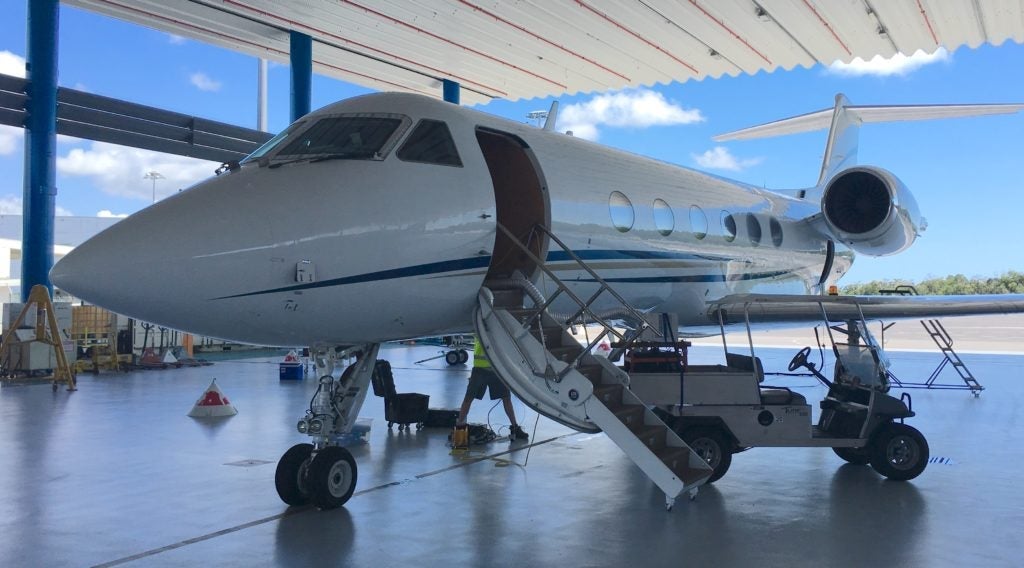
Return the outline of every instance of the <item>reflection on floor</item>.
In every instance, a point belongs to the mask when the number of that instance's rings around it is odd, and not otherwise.
[[[0,556],[3,566],[167,565],[516,566],[678,566],[829,566],[1018,565],[1015,541],[1024,522],[1024,500],[1019,489],[1023,427],[1024,384],[1018,379],[1021,357],[978,355],[968,361],[988,390],[977,400],[963,392],[914,392],[915,424],[928,437],[935,462],[915,482],[886,482],[867,467],[845,465],[827,449],[756,449],[737,455],[727,476],[666,513],[661,493],[602,435],[579,434],[540,418],[517,403],[517,411],[536,445],[510,452],[508,442],[493,442],[467,457],[450,455],[444,430],[387,430],[380,399],[369,397],[361,415],[374,419],[368,443],[351,448],[360,467],[357,493],[345,508],[327,513],[308,508],[289,509],[279,501],[272,485],[276,460],[290,445],[304,440],[293,427],[316,387],[315,381],[279,382],[276,359],[221,362],[212,367],[81,377],[78,393],[52,392],[47,385],[0,388]],[[457,408],[464,392],[468,367],[447,367],[441,359],[413,365],[437,352],[437,347],[395,345],[381,351],[393,364],[399,392],[429,393],[432,408]],[[240,412],[232,418],[200,421],[184,416],[213,377]],[[937,355],[893,353],[896,373],[902,377],[931,372]],[[504,412],[487,401],[475,403],[470,421],[504,424]],[[792,386],[814,401],[824,394],[808,378],[771,378],[771,383]],[[781,370],[794,352],[767,348],[759,352],[768,370]],[[693,348],[692,362],[715,362],[721,353],[713,348]]]

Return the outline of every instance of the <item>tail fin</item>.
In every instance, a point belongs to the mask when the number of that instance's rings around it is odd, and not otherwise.
[[[837,172],[856,164],[859,126],[863,123],[908,121],[977,116],[1014,113],[1024,109],[1024,104],[988,104],[852,106],[843,94],[837,94],[835,107],[740,130],[713,137],[715,141],[742,140],[778,136],[819,130],[830,127],[829,134],[818,183],[819,188]]]

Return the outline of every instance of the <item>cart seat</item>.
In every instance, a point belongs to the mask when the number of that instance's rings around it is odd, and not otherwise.
[[[766,387],[760,389],[761,401],[763,405],[807,405],[806,397],[789,389],[783,388]]]

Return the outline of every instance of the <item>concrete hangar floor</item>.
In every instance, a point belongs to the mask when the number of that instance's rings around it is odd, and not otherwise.
[[[966,392],[914,391],[915,425],[929,438],[933,462],[919,478],[907,483],[885,481],[867,466],[846,465],[828,449],[754,449],[736,456],[728,475],[667,513],[658,489],[603,435],[578,434],[541,417],[533,435],[535,414],[516,404],[532,443],[508,454],[509,442],[491,442],[466,459],[449,454],[446,429],[387,430],[381,398],[368,398],[361,415],[373,420],[367,443],[350,448],[359,464],[358,491],[344,508],[328,512],[284,506],[274,491],[275,460],[291,445],[304,440],[293,427],[316,387],[314,380],[279,382],[277,358],[219,362],[213,367],[81,376],[79,392],[53,392],[48,385],[0,388],[0,563],[4,566],[396,566],[1019,566],[1018,540],[1024,523],[1024,504],[1020,484],[1024,390],[1020,355],[969,355],[966,359],[987,389],[977,400]],[[457,408],[464,392],[468,368],[447,368],[441,358],[418,366],[413,363],[439,353],[436,347],[389,345],[380,354],[392,362],[399,391],[429,393],[432,407]],[[185,415],[214,376],[240,414],[216,421],[190,419]],[[938,354],[892,353],[898,377],[928,376]],[[817,401],[825,393],[808,378],[775,379]],[[767,370],[782,370],[794,350],[761,349]],[[721,358],[715,347],[694,347],[692,362]],[[486,422],[491,403],[475,403],[470,421]],[[493,426],[505,421],[500,406],[489,414]]]

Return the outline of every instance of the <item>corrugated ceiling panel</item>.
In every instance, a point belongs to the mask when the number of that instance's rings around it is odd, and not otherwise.
[[[723,61],[728,63],[732,70],[723,71],[732,75],[735,71],[754,73],[762,69],[774,69],[780,66],[787,68],[803,63],[808,65],[814,63],[797,44],[774,23],[758,19],[753,4],[703,2],[695,3],[680,3],[669,0],[651,0],[648,4],[655,10],[672,20],[673,24],[686,29],[703,43],[720,54]]]
[[[988,0],[980,3],[981,18],[988,35],[988,41],[996,45],[1001,44],[1009,38],[1019,43],[1024,41],[1024,1],[1016,0]]]
[[[488,9],[508,21],[519,22],[535,33],[558,44],[568,51],[563,57],[567,60],[567,65],[584,66],[601,66],[609,69],[613,76],[612,84],[620,87],[629,84],[638,84],[640,76],[647,76],[654,72],[649,65],[637,52],[623,49],[616,42],[617,37],[588,33],[575,16],[576,8],[547,1],[535,4],[527,2],[515,3],[495,1],[488,3]]]
[[[986,33],[982,26],[975,3],[969,0],[937,2],[933,0],[926,0],[923,4],[926,10],[932,17],[932,23],[942,45],[948,49],[955,50],[957,46],[965,44],[972,48],[978,47],[987,40]]]
[[[942,44],[949,49],[986,42],[1024,41],[1024,0],[919,0],[901,0],[290,0],[64,0],[68,4],[272,60],[287,62],[288,30],[298,30],[315,37],[315,68],[324,74],[378,89],[407,90],[440,96],[439,79],[448,78],[463,84],[463,101],[473,103],[493,97],[518,99],[659,83],[812,64],[891,55],[897,50],[909,54],[921,48],[930,52]],[[888,34],[878,34],[879,23]]]
[[[635,30],[620,21],[622,13],[609,13],[606,6],[597,7],[583,2],[572,6],[566,18],[573,20],[580,29],[586,30],[600,37],[606,38],[611,47],[631,54],[638,60],[643,62],[643,66],[637,69],[636,77],[640,84],[668,83],[674,80],[687,80],[695,75],[689,64],[685,59],[675,58],[666,51],[660,51],[645,41],[643,34],[646,30]]]
[[[830,22],[816,9],[809,9],[807,4],[801,0],[762,0],[760,3],[772,18],[783,28],[818,61],[827,65],[837,60],[849,61],[854,56],[849,47],[849,42],[837,28],[837,24]]]
[[[900,52],[910,55],[919,50],[933,52],[939,45],[930,30],[927,18],[923,17],[915,0],[876,1],[872,4],[880,20],[887,30],[890,38]]]
[[[896,53],[895,45],[889,40],[888,36],[878,33],[881,24],[863,0],[831,0],[826,2],[818,2],[815,7],[815,11],[829,24],[830,29],[836,32],[853,54],[868,53],[890,57]]]
[[[737,73],[737,67],[721,57],[713,56],[709,47],[692,33],[668,20],[661,14],[642,3],[622,5],[614,14],[608,14],[618,23],[642,36],[645,41],[649,42],[648,49],[655,50],[663,50],[673,61],[682,62],[693,68],[690,75],[697,79],[720,76],[726,73]],[[695,13],[693,24],[701,22]]]

